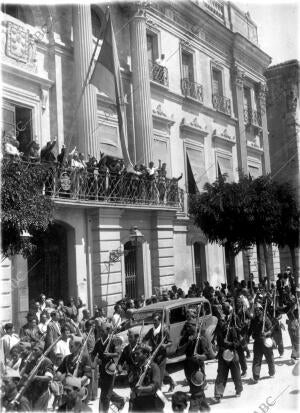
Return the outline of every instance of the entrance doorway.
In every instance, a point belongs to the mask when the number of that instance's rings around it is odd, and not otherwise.
[[[63,298],[65,301],[68,297],[68,260],[67,237],[67,230],[61,225],[55,223],[49,227],[47,231],[43,235],[39,237],[38,249],[28,259],[28,276],[29,300],[34,300],[38,298],[39,294],[44,293],[47,297],[55,299]]]
[[[226,245],[225,246],[225,257],[226,273],[227,285],[233,285],[234,280],[236,276],[235,259],[234,255],[231,249]]]
[[[194,249],[194,261],[195,275],[196,283],[198,287],[203,288],[203,282],[207,280],[206,267],[205,246],[205,245],[199,242],[195,242],[193,245]]]

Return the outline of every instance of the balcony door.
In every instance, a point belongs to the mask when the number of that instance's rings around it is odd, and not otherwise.
[[[207,277],[206,268],[206,263],[205,246],[204,244],[199,242],[195,242],[193,245],[194,255],[194,265],[195,277],[196,285],[201,288],[203,288],[203,284],[205,280],[206,281]]]

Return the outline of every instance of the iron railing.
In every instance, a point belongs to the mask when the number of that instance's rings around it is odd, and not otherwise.
[[[258,126],[262,126],[262,121],[261,112],[250,109],[246,107],[245,109],[244,107],[244,120],[245,124]]]
[[[182,94],[197,100],[202,103],[203,103],[203,86],[195,82],[191,81],[187,78],[182,78],[181,81],[181,86]]]
[[[168,70],[166,67],[162,66],[157,63],[150,61],[149,62],[149,71],[150,79],[157,83],[158,83],[167,87],[169,86],[169,81]]]
[[[216,0],[204,0],[204,6],[216,16],[221,19],[224,20],[224,4]]]
[[[44,194],[55,199],[67,199],[75,201],[88,201],[98,203],[118,204],[129,205],[172,207],[183,209],[184,199],[183,190],[179,189],[177,179],[173,179],[165,178],[162,180],[158,178],[150,179],[146,176],[139,176],[132,173],[125,172],[120,174],[116,174],[108,172],[102,172],[95,168],[92,173],[85,169],[81,170],[74,168],[64,168],[54,165],[48,165],[44,186]]]
[[[213,94],[212,96],[212,100],[213,108],[220,112],[221,112],[227,115],[231,116],[231,103],[230,99],[225,97],[221,95]]]

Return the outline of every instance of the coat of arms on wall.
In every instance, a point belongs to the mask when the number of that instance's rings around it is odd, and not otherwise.
[[[27,63],[29,58],[29,31],[24,29],[23,27],[15,24],[11,22],[7,22],[7,33],[6,52],[7,56],[22,62]]]

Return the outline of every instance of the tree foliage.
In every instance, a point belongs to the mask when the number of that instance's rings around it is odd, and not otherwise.
[[[221,245],[227,244],[235,254],[249,247],[253,244],[269,244],[273,243],[279,246],[288,245],[294,247],[298,245],[299,233],[299,214],[292,188],[286,183],[281,184],[272,180],[270,176],[262,176],[256,179],[246,176],[242,177],[238,183],[232,182],[226,182],[226,176],[222,175],[212,184],[208,183],[204,186],[205,191],[191,200],[189,213],[193,216],[195,224],[201,228],[211,243],[215,242]]]
[[[38,163],[27,163],[20,160],[10,159],[4,158],[2,162],[1,179],[1,204],[2,254],[6,256],[17,254],[22,254],[25,258],[32,253],[35,248],[37,240],[36,236],[47,229],[48,225],[53,219],[53,211],[54,205],[50,198],[43,195],[43,183],[45,182],[49,170],[47,165]],[[23,237],[22,232],[28,232],[32,237]]]

